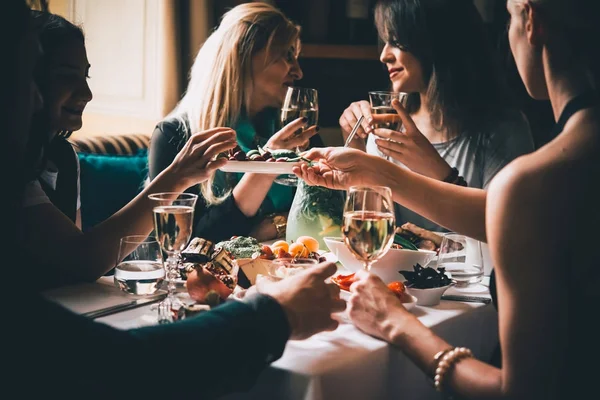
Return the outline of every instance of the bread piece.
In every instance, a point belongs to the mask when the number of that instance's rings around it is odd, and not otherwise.
[[[436,247],[440,247],[442,242],[442,236],[430,231],[423,228],[417,226],[411,223],[404,223],[401,228],[405,230],[409,231],[414,234],[418,237],[423,240],[428,240],[434,243]]]

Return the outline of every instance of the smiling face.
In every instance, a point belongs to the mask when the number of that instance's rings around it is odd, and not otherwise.
[[[536,45],[538,39],[534,28],[537,16],[534,9],[526,2],[522,2],[511,0],[507,0],[507,7],[510,17],[508,34],[510,46],[518,70],[521,77],[530,96],[540,100],[548,98],[548,91],[544,75],[542,51],[541,47]]]
[[[411,53],[389,43],[386,43],[380,55],[380,61],[386,65],[393,88],[393,92],[408,92],[406,93],[422,92],[427,89],[423,76],[423,69],[419,60]]]
[[[260,111],[266,107],[271,107],[280,108],[282,105],[289,86],[293,86],[295,81],[302,79],[303,73],[298,62],[298,52],[295,46],[288,49],[284,56],[279,57],[274,61],[270,60],[266,49],[261,50],[254,55],[252,61],[252,68],[253,74],[252,78],[253,86],[251,102],[252,104],[252,109]]]
[[[54,132],[63,131],[76,131],[82,127],[82,114],[87,104],[92,98],[92,94],[88,85],[87,80],[90,66],[87,57],[84,42],[76,38],[67,40],[53,50],[48,63],[47,77],[43,89],[44,100],[48,111],[51,127]]]

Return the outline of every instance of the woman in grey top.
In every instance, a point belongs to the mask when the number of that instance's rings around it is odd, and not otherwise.
[[[415,124],[410,129],[402,128],[402,132],[383,128],[374,128],[378,116],[372,115],[369,101],[353,102],[340,117],[340,125],[346,138],[361,115],[365,117],[350,146],[384,157],[397,164],[429,177],[466,186],[485,189],[493,176],[508,163],[519,156],[533,151],[533,141],[526,118],[517,110],[511,108],[493,64],[494,60],[487,42],[482,20],[472,1],[462,0],[429,1],[399,0],[382,0],[376,8],[375,20],[381,39],[385,44],[379,58],[389,71],[393,92],[408,92],[406,108]],[[396,205],[397,223],[411,222],[429,230],[446,230],[406,208]]]

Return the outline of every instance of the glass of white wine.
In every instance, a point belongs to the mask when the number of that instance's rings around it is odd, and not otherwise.
[[[348,191],[343,214],[344,220],[342,234],[345,244],[356,258],[364,263],[364,269],[370,271],[371,265],[386,254],[392,245],[395,231],[395,222],[394,205],[390,188],[381,186],[366,187],[352,186]]]
[[[299,134],[309,128],[318,124],[319,109],[318,102],[318,94],[317,89],[297,87],[288,87],[281,111],[281,128],[297,119],[305,117],[308,121],[303,129],[297,131],[295,134]],[[275,180],[276,183],[288,186],[297,186],[297,177],[294,175],[282,175]],[[303,149],[297,148],[294,150],[298,153]]]
[[[166,276],[168,296],[159,306],[159,322],[171,322],[182,304],[175,294],[177,281],[180,277],[179,264],[181,253],[186,247],[192,236],[193,219],[195,206],[198,196],[194,194],[173,192],[150,194],[149,199],[154,202],[153,213],[154,218],[155,236],[162,250],[168,256],[164,263]]]

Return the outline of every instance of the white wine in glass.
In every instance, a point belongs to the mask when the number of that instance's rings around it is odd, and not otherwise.
[[[195,206],[198,197],[196,194],[168,192],[149,195],[149,199],[155,203],[153,210],[155,236],[162,249],[167,255],[165,265],[168,296],[159,306],[159,322],[163,323],[173,321],[175,311],[183,304],[175,297],[176,281],[181,277],[178,268],[181,255],[191,238],[192,234],[193,219]]]
[[[306,129],[318,124],[319,109],[318,102],[318,93],[316,89],[296,87],[288,87],[288,88],[281,111],[280,118],[282,128],[299,118],[306,117],[308,121],[302,129],[298,130],[295,134],[300,134]],[[297,186],[297,179],[295,175],[284,175],[277,178],[275,182],[282,185],[293,186]],[[299,153],[302,149],[296,148],[295,151]]]
[[[162,248],[167,254],[175,252],[180,252],[184,250],[191,237],[194,211],[194,207],[179,205],[170,205],[168,206],[158,206],[153,209],[156,236]]]
[[[345,244],[356,258],[364,263],[364,267],[368,271],[373,263],[385,255],[392,245],[395,231],[395,221],[394,208],[390,189],[386,187],[351,187],[348,193],[344,210],[344,224],[342,231]]]

